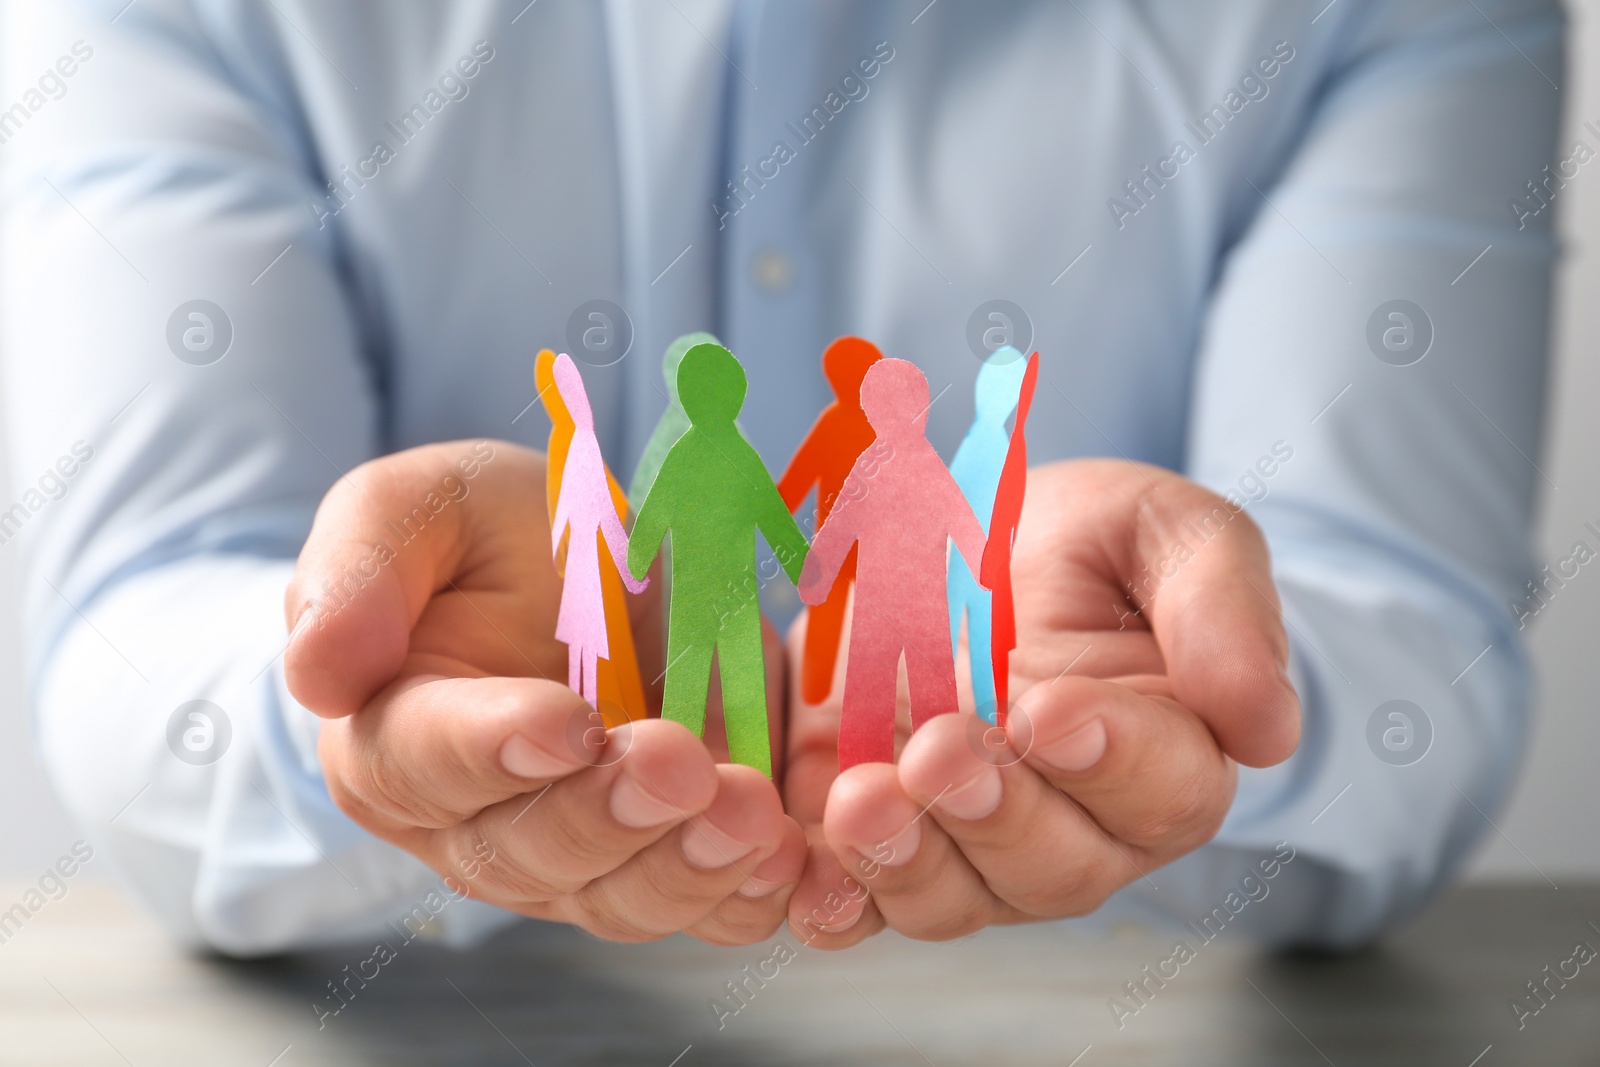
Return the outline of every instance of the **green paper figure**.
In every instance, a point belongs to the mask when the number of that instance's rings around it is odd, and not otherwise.
[[[635,576],[645,576],[669,530],[671,571],[666,681],[662,715],[703,735],[713,653],[719,668],[728,747],[732,760],[771,774],[764,663],[755,554],[755,532],[759,527],[791,581],[797,581],[809,547],[764,465],[735,422],[748,388],[743,368],[728,350],[715,343],[700,343],[686,351],[678,371],[678,397],[690,424],[668,451],[639,508],[629,546],[628,567]]]
[[[701,344],[721,344],[713,334],[701,332],[682,335],[670,345],[663,358],[663,374],[667,388],[668,404],[647,442],[636,467],[627,494],[632,512],[638,514],[669,450],[689,427],[689,420],[682,410],[678,389],[678,371],[682,360],[691,347]]]

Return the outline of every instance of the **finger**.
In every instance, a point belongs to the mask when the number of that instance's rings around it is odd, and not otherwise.
[[[1086,809],[1099,825],[1119,840],[1158,851],[1164,863],[1212,839],[1232,804],[1237,780],[1236,766],[1219,748],[1207,725],[1184,707],[1163,696],[1138,692],[1136,678],[1125,684],[1068,676],[1055,685],[1038,686],[1021,697],[1028,721],[1008,724],[1016,748],[1027,751],[1023,762]]]
[[[748,767],[725,764],[718,767],[718,793],[708,809],[638,853],[615,870],[587,884],[567,901],[569,920],[602,937],[622,941],[653,940],[689,927],[708,917],[720,902],[739,891],[758,867],[778,851],[790,829],[799,829],[783,812],[777,792],[765,775]],[[751,936],[763,937],[772,927]]]
[[[804,827],[821,823],[828,790],[838,771],[837,741],[841,706],[839,700],[842,670],[836,665],[832,697],[820,704],[806,703],[800,691],[801,669],[788,671],[788,713],[785,769],[781,779],[787,808]],[[799,665],[804,655],[809,614],[802,611],[787,632],[785,660]],[[840,649],[848,646],[848,615],[840,641]]]
[[[586,743],[602,737],[589,705],[564,685],[536,679],[490,678],[418,678],[383,693],[360,713],[323,724],[318,748],[329,789],[337,805],[364,827],[451,827],[494,803],[524,794],[606,758],[602,748]]]
[[[558,780],[539,792],[506,800],[451,828],[413,831],[405,847],[424,856],[435,869],[456,869],[489,851],[496,860],[483,866],[476,883],[495,902],[511,907],[545,903],[573,893],[615,869],[679,825],[706,811],[715,798],[719,782],[716,766],[700,741],[682,725],[659,719],[635,721],[609,730],[610,743],[626,753],[614,763],[592,767]]]
[[[885,925],[865,883],[845,867],[834,850],[824,838],[819,824],[808,831],[808,857],[800,882],[789,898],[788,925],[794,934],[811,947],[833,950],[854,946],[881,931]]]
[[[365,463],[339,480],[323,500],[284,597],[291,638],[285,652],[285,678],[296,699],[318,714],[333,718],[355,712],[399,671],[409,648],[409,634],[437,592],[487,557],[500,567],[528,569],[530,587],[544,581],[553,604],[560,588],[549,560],[548,531],[543,512],[543,456],[509,444],[479,441],[430,445]],[[491,673],[513,675],[533,673],[518,654],[510,668]],[[495,523],[474,518],[485,509],[495,513]],[[485,529],[500,530],[499,541],[480,535]],[[512,530],[527,543],[507,544]]]
[[[840,774],[830,794],[824,824],[827,839],[845,865],[870,887],[873,902],[889,926],[905,936],[927,940],[947,940],[976,932],[996,919],[999,902],[980,874],[935,820],[927,817],[928,803],[918,803],[902,789],[894,764],[861,764]],[[940,716],[953,722],[958,716]]]
[[[1087,914],[1097,908],[1111,893],[1157,863],[1144,849],[1116,842],[1070,799],[1025,762],[998,765],[975,755],[968,744],[966,726],[955,716],[940,716],[912,735],[897,767],[899,783],[913,803],[928,807],[926,822],[934,823],[978,874],[983,884],[1011,909],[997,909],[995,921],[1014,921],[1022,916],[1057,918]]]
[[[791,899],[805,871],[808,849],[804,830],[790,817],[786,823],[778,849],[750,871],[733,894],[726,897],[701,921],[688,927],[686,932],[709,943],[721,945],[747,944],[769,936],[785,921]]]
[[[1108,462],[1107,492],[1089,500],[1102,551],[1113,570],[1139,599],[1162,653],[1178,701],[1202,717],[1231,757],[1254,767],[1281,762],[1297,747],[1300,729],[1300,704],[1287,674],[1288,647],[1265,540],[1249,516],[1210,491],[1168,471],[1140,464],[1136,480]],[[1086,501],[1060,499],[1069,484],[1064,479],[1034,478],[1041,491],[1027,503],[1037,523],[1070,507],[1084,508]],[[1029,529],[1026,536],[1040,544],[1049,542],[1049,530]]]

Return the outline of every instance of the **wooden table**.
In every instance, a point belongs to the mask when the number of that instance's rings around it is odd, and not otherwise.
[[[1498,886],[1457,890],[1377,949],[1340,957],[1267,955],[1223,936],[1206,947],[1118,1030],[1107,1002],[1125,982],[1170,952],[1173,936],[1126,930],[1097,940],[1053,925],[1001,930],[938,946],[884,936],[846,954],[828,955],[801,946],[792,960],[760,967],[772,943],[740,949],[713,949],[681,938],[642,947],[604,944],[567,929],[527,923],[473,953],[456,953],[418,939],[402,947],[340,1012],[317,1021],[328,985],[372,954],[369,946],[249,963],[188,957],[109,888],[85,882],[46,906],[0,948],[0,1064],[303,1067],[307,1065],[647,1065],[653,1067],[828,1065],[1229,1065],[1449,1065],[1453,1067],[1600,1065],[1600,959],[1588,964],[1520,1032],[1509,1004],[1548,964],[1557,968],[1581,939],[1600,949],[1600,885]],[[744,977],[751,965],[746,1004],[727,999],[726,982]],[[0,900],[16,900],[24,887],[0,886]],[[709,1001],[720,994],[724,1004],[721,1029]]]

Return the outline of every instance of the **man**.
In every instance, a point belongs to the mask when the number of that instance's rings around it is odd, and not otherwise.
[[[1112,906],[1182,918],[1211,910],[1247,872],[1292,854],[1249,922],[1275,940],[1351,944],[1416,908],[1458,868],[1504,797],[1525,738],[1529,673],[1509,603],[1523,594],[1542,402],[1552,218],[1532,197],[1555,145],[1563,22],[1553,0],[1389,3],[908,3],[440,4],[83,0],[8,9],[3,35],[21,96],[6,125],[3,346],[18,485],[58,470],[21,522],[38,739],[56,786],[130,885],[182,937],[249,954],[374,931],[450,875],[477,897],[438,915],[460,937],[517,910],[628,938],[682,930],[728,942],[821,916],[814,943],[844,947],[888,926],[922,938]],[[929,439],[950,455],[979,358],[998,343],[1042,352],[1027,508],[1015,541],[1018,640],[1011,691],[1033,724],[1032,749],[1004,767],[974,758],[949,715],[917,732],[900,758],[832,780],[837,709],[791,701],[783,796],[751,769],[716,764],[686,729],[656,719],[631,726],[627,757],[600,765],[562,740],[578,702],[562,685],[548,556],[529,360],[546,343],[585,361],[610,463],[627,471],[663,404],[656,355],[687,330],[713,330],[748,366],[750,439],[775,469],[828,398],[815,359],[833,337],[855,333],[920,366],[932,382]],[[1423,709],[1432,741],[1408,767],[1384,762],[1367,743],[1368,719],[1396,698]],[[214,704],[219,752],[175,756],[166,724],[190,700]]]

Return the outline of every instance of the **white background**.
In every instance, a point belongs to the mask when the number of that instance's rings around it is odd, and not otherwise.
[[[1472,864],[1470,876],[1534,880],[1600,876],[1600,813],[1595,782],[1600,781],[1600,722],[1595,700],[1600,664],[1600,568],[1586,567],[1539,616],[1531,634],[1542,687],[1541,711],[1531,749],[1509,810],[1496,816],[1497,826]],[[1600,309],[1600,163],[1586,166],[1557,199],[1566,251],[1558,293],[1556,352],[1547,440],[1539,465],[1559,489],[1546,493],[1541,510],[1541,564],[1566,556],[1579,535],[1586,519],[1600,524],[1600,421],[1595,410],[1600,394],[1600,362],[1593,354]],[[0,877],[37,877],[77,836],[34,763],[27,730],[13,544],[0,547]],[[1600,54],[1600,24],[1593,2],[1573,6],[1572,70],[1566,95],[1567,127],[1560,154],[1565,157],[1578,137],[1600,152],[1600,139],[1582,128],[1585,119],[1600,127],[1600,84],[1586,72],[1584,58]],[[15,500],[4,465],[0,463],[0,502]]]

